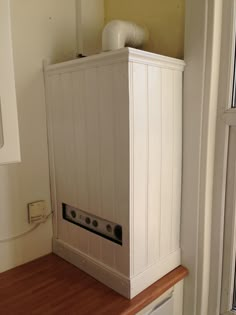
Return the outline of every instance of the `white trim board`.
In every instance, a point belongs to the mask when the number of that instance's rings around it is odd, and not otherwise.
[[[62,241],[58,239],[53,239],[53,252],[62,258],[76,266],[83,271],[89,274],[96,279],[116,291],[120,294],[128,298],[130,297],[130,286],[129,279],[104,265],[100,262],[83,253]]]
[[[229,263],[222,265],[223,251],[232,254],[232,248],[225,251],[224,240],[229,247],[229,239],[225,240],[224,227],[227,209],[225,209],[226,177],[228,154],[229,127],[236,125],[235,110],[230,109],[232,90],[233,53],[235,46],[235,0],[221,0],[197,1],[192,0],[186,3],[186,20],[185,59],[187,66],[185,72],[184,95],[184,107],[183,172],[182,217],[181,233],[182,263],[189,268],[190,276],[185,280],[184,297],[184,315],[206,315],[231,314],[230,307],[232,300],[232,274],[230,279],[221,272],[230,268]]]
[[[219,67],[221,30],[219,28],[221,24],[221,9],[222,1],[204,0],[197,1],[192,0],[186,2],[186,11],[185,56],[186,66],[184,84],[183,142],[183,170],[182,203],[181,239],[182,255],[182,263],[190,270],[190,276],[186,279],[184,289],[184,315],[209,315],[208,310],[209,282],[211,238],[211,226],[212,204],[214,157],[215,147],[215,137]]]
[[[236,156],[236,127],[231,127],[229,133],[229,146],[227,164],[226,191],[225,197],[224,226],[224,233],[223,260],[221,292],[221,302],[220,309],[222,314],[232,309],[233,301],[234,282],[235,268],[236,242],[236,179],[236,162],[235,164]]]
[[[62,241],[58,239],[53,239],[53,252],[64,259],[73,264],[93,277],[104,284],[111,288],[115,291],[127,298],[131,299],[138,294],[143,291],[146,287],[150,285],[154,282],[159,280],[162,276],[175,268],[180,264],[180,250],[175,251],[167,257],[160,262],[156,263],[151,266],[146,270],[138,275],[130,279],[103,264],[97,260],[85,254]]]
[[[226,0],[223,2],[222,19],[222,33],[221,50],[220,73],[219,86],[218,109],[218,114],[216,135],[215,168],[213,203],[214,214],[212,217],[212,227],[211,266],[210,283],[209,306],[209,315],[220,314],[221,300],[222,272],[223,249],[224,231],[225,205],[226,180],[227,166],[228,152],[229,126],[234,124],[234,113],[229,107],[231,106],[233,61],[234,40],[235,18],[235,2],[232,0]]]
[[[180,71],[182,72],[184,70],[185,62],[179,59],[164,56],[149,52],[143,51],[133,48],[125,47],[120,49],[116,50],[93,55],[86,58],[77,59],[59,63],[55,64],[49,64],[45,62],[44,69],[46,75],[62,74],[62,73],[70,71],[71,72],[77,71],[79,69],[98,67],[98,61],[99,63],[99,67],[116,63],[131,61],[137,63],[142,64],[146,64],[157,67],[170,69]]]

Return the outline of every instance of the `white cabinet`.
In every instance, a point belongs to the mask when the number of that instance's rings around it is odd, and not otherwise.
[[[17,109],[15,87],[13,59],[12,47],[11,30],[10,7],[10,0],[0,0],[0,165],[5,163],[20,162],[19,132],[18,125]]]
[[[151,313],[148,313],[148,315],[150,314],[151,315],[169,315],[173,314],[173,297],[170,297],[169,299],[164,302],[159,306],[153,310],[152,309]]]
[[[174,304],[174,300],[173,295],[170,295],[168,298],[164,299],[161,300],[163,301],[156,302],[156,304],[149,308],[145,313],[141,313],[140,315],[174,315],[173,310]],[[138,313],[137,315],[139,315]]]
[[[161,296],[155,300],[135,315],[182,315],[183,313],[183,287],[184,281],[181,281],[178,283],[173,287],[167,291]]]
[[[184,66],[183,61],[129,48],[119,50],[50,66],[45,69],[47,96],[50,147],[51,177],[54,206],[56,213],[54,251],[67,259],[71,248],[76,253],[73,257],[74,263],[86,262],[82,268],[123,295],[131,298],[162,277],[180,264],[180,249],[179,242],[182,150],[182,74]],[[122,244],[118,245],[65,220],[63,214],[63,204],[85,211],[89,214],[115,223],[122,227]]]

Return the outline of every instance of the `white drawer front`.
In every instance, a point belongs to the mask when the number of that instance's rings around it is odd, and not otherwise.
[[[148,315],[173,315],[173,295],[172,297],[160,305],[155,307],[154,308],[152,311],[147,314]]]

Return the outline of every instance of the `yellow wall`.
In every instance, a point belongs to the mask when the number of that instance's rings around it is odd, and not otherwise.
[[[145,50],[168,56],[179,58],[183,58],[184,46],[184,0],[105,0],[105,21],[106,23],[114,19],[120,19],[133,21],[141,25],[145,25],[149,29],[150,37],[148,43],[142,48]]]

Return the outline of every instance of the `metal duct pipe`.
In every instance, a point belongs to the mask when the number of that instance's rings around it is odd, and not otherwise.
[[[136,48],[139,47],[148,40],[149,35],[147,29],[144,28],[132,22],[125,21],[119,20],[113,20],[106,25],[103,31],[102,38],[102,50],[107,51],[119,49],[127,46]]]

